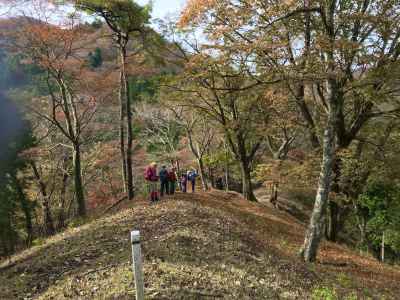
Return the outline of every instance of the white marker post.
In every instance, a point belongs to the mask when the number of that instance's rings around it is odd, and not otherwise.
[[[131,234],[132,251],[133,265],[133,270],[135,282],[136,292],[136,300],[144,300],[144,288],[143,275],[142,260],[141,253],[140,236],[140,232],[138,231],[132,231]]]

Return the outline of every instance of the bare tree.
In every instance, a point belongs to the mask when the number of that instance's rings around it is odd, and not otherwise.
[[[96,111],[98,99],[84,92],[90,84],[87,80],[93,80],[90,73],[85,73],[84,62],[79,55],[81,47],[78,42],[84,36],[79,26],[75,26],[75,22],[72,18],[68,26],[60,27],[46,23],[35,21],[29,22],[24,25],[22,30],[15,34],[14,38],[16,50],[20,51],[25,56],[33,63],[41,67],[45,73],[44,79],[49,95],[36,101],[48,103],[44,106],[31,106],[32,112],[60,134],[57,144],[70,150],[72,158],[75,193],[78,206],[78,213],[81,217],[86,215],[86,210],[83,179],[82,174],[82,146],[85,132],[89,125]],[[97,84],[101,84],[102,80],[97,80]]]
[[[185,110],[184,107],[174,107],[171,103],[170,108],[174,113],[175,117],[180,123],[185,130],[188,141],[189,148],[196,159],[198,166],[202,183],[203,190],[206,191],[209,189],[209,185],[207,181],[204,159],[205,156],[208,152],[213,142],[216,135],[215,127],[210,120],[201,114],[197,114],[193,111],[189,110]]]

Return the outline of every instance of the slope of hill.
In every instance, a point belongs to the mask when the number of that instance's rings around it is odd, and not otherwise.
[[[172,198],[153,205],[140,201],[121,211],[77,228],[72,228],[14,257],[10,261],[0,265],[0,299],[132,299],[134,288],[132,281],[129,235],[131,229],[140,229],[143,235],[143,245],[146,299],[306,299],[312,296],[336,292],[338,297],[350,299],[383,299],[396,299],[400,293],[400,269],[382,265],[370,258],[359,256],[345,247],[327,243],[323,245],[319,262],[311,265],[302,264],[297,258],[297,251],[302,241],[305,226],[292,217],[260,204],[247,202],[236,193],[214,192],[199,194],[179,194]]]

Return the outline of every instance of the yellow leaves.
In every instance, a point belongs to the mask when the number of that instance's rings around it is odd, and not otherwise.
[[[260,180],[267,181],[273,181],[280,182],[281,180],[282,161],[272,160],[268,162],[267,163],[258,165],[255,171],[255,177]]]

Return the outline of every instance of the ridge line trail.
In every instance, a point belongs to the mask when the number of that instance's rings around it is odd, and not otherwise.
[[[362,258],[342,246],[325,243],[320,259],[322,263],[310,267],[297,259],[297,249],[302,242],[304,226],[293,217],[261,204],[248,202],[238,194],[213,191],[205,193],[186,194],[178,193],[153,205],[143,200],[130,202],[129,207],[76,228],[72,228],[36,246],[13,257],[14,265],[0,271],[0,299],[32,298],[39,299],[130,299],[134,293],[131,266],[131,251],[128,233],[134,229],[140,230],[143,237],[144,272],[146,299],[217,299],[307,299],[313,287],[321,284],[321,278],[334,278],[342,271],[362,281],[353,283],[362,288],[364,281],[373,288],[392,287],[395,294],[400,280],[400,269],[382,266],[368,258]]]

